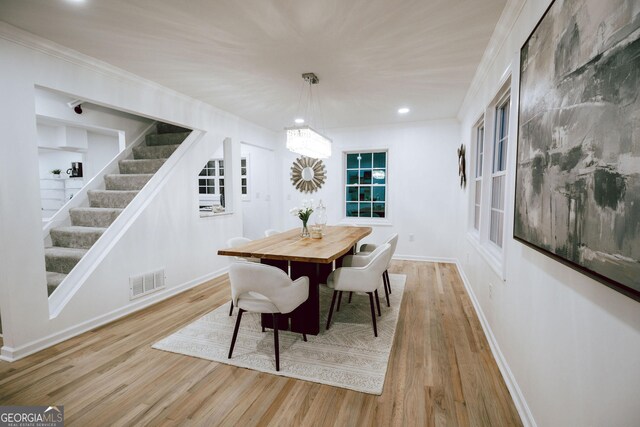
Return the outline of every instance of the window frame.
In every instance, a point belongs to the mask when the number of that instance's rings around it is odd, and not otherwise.
[[[505,72],[505,76],[500,85],[500,89],[486,106],[480,120],[476,121],[471,128],[470,137],[473,146],[476,150],[477,129],[484,121],[484,132],[482,162],[482,179],[480,201],[480,217],[479,230],[474,229],[475,201],[475,189],[469,192],[468,227],[467,240],[472,243],[494,271],[499,275],[502,280],[506,280],[505,261],[509,237],[507,233],[512,224],[511,218],[509,217],[511,198],[510,194],[513,190],[512,179],[515,173],[511,162],[517,140],[517,111],[513,108],[517,103],[517,88],[514,89],[516,82],[509,73]],[[503,176],[503,188],[502,207],[503,211],[502,236],[502,248],[490,239],[492,199],[493,193],[492,188],[493,178],[497,176]],[[507,117],[506,148],[503,153],[504,170],[495,171],[493,166],[496,149],[495,139],[498,135],[497,122],[499,118],[499,109],[508,101]],[[474,171],[477,157],[474,151]],[[474,172],[474,183],[476,177]]]
[[[473,199],[473,208],[471,218],[471,231],[478,238],[480,233],[482,222],[482,207],[483,181],[484,151],[484,146],[486,131],[485,118],[484,113],[476,122],[473,127],[474,147],[474,154]],[[478,197],[478,184],[480,189],[480,197]]]
[[[198,180],[202,180],[213,181],[213,185],[207,185],[206,183],[204,187],[199,182],[198,185],[199,194],[206,194],[221,195],[220,182],[221,179],[224,180],[224,162],[221,168],[219,163],[224,161],[224,159],[217,158],[213,158],[208,160],[205,166],[202,170],[203,171],[206,169],[213,170],[213,174],[205,175],[198,175]],[[209,192],[201,193],[200,190],[202,188],[213,188],[213,192]],[[215,167],[211,168],[208,165],[213,162]],[[224,187],[224,182],[221,186]],[[222,170],[222,173],[219,171]]]
[[[493,245],[495,250],[502,252],[504,248],[505,238],[506,211],[508,163],[508,154],[511,128],[510,124],[511,114],[511,96],[510,91],[506,91],[495,104],[494,111],[495,115],[491,154],[492,154],[491,169],[491,182],[486,187],[490,189],[491,203],[489,207],[489,244]],[[501,237],[499,243],[492,239],[492,219],[494,211],[502,214],[502,230],[497,231]],[[502,210],[493,206],[494,194],[494,180],[498,178],[502,180],[501,184],[502,192],[501,198]],[[497,168],[502,166],[503,169],[496,169],[496,160],[498,163]],[[506,133],[503,131],[506,125]]]
[[[250,167],[250,157],[248,154],[244,156],[241,156],[240,169],[240,185],[241,201],[251,201],[251,190]],[[243,169],[242,162],[245,162],[244,170],[245,169],[244,174],[242,173]],[[242,179],[246,179],[246,183],[244,186],[242,183]],[[246,189],[246,193],[242,193],[243,187],[247,188]]]
[[[343,177],[342,186],[341,216],[344,223],[354,223],[360,225],[390,225],[391,211],[391,206],[389,192],[390,185],[389,174],[390,148],[386,147],[375,148],[367,147],[358,149],[354,149],[342,151],[342,173]],[[346,203],[350,201],[347,200],[347,188],[350,186],[347,181],[348,170],[354,170],[354,168],[348,168],[347,160],[349,154],[364,154],[385,153],[385,184],[377,184],[371,183],[372,191],[374,187],[384,187],[385,197],[384,203],[385,213],[385,217],[373,217],[347,216]],[[380,168],[375,168],[372,163],[371,169],[382,169]],[[361,184],[351,185],[359,188]],[[362,169],[359,164],[358,171]],[[372,199],[371,204],[375,203]]]

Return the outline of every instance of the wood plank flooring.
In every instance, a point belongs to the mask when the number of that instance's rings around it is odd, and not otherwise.
[[[390,271],[407,274],[407,282],[383,394],[376,396],[273,375],[152,349],[152,344],[229,300],[229,288],[226,275],[149,308],[13,363],[0,363],[0,405],[64,405],[67,425],[91,426],[110,425],[241,425],[306,426],[327,425],[510,426],[522,425],[455,266],[451,264],[395,261]]]

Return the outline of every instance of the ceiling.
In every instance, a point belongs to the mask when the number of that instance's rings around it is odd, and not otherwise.
[[[0,0],[0,19],[12,25],[104,61],[274,130],[292,125],[297,112],[304,72],[315,72],[321,80],[313,92],[320,97],[323,119],[316,127],[327,128],[381,124],[455,117],[495,26],[507,0],[223,0],[107,0]],[[400,117],[396,110],[402,106],[411,107],[411,113]]]

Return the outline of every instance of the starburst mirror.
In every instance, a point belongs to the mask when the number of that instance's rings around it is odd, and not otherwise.
[[[294,187],[298,190],[305,193],[312,193],[321,188],[325,181],[326,175],[325,166],[321,160],[303,156],[294,161],[291,168],[291,180]]]

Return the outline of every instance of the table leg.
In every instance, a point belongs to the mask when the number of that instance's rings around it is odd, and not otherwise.
[[[320,316],[319,291],[319,279],[321,276],[321,269],[325,271],[326,267],[321,268],[320,264],[315,263],[297,262],[291,261],[291,278],[295,280],[300,277],[305,276],[309,277],[309,295],[307,300],[295,310],[291,314],[291,329],[293,332],[317,335],[320,331],[320,326],[319,322]]]

